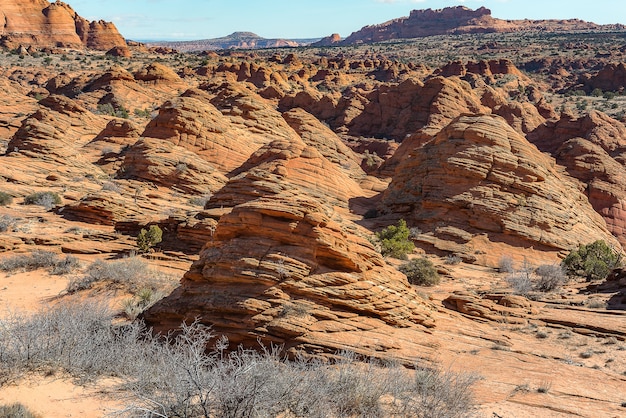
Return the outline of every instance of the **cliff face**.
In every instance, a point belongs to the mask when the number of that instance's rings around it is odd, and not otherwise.
[[[461,6],[439,9],[413,10],[408,17],[399,18],[381,24],[366,26],[360,30],[353,33],[342,42],[343,45],[378,42],[395,39],[424,37],[429,36],[452,34],[477,33],[508,32],[527,30],[557,31],[591,29],[600,27],[595,24],[575,19],[569,20],[505,20],[492,17],[490,10],[484,7],[474,10]]]
[[[22,45],[40,47],[66,47],[81,48],[85,47],[102,50],[107,50],[116,46],[127,45],[113,23],[101,21],[90,22],[80,16],[67,4],[60,1],[51,4],[46,0],[6,0],[0,7],[0,44],[5,47],[14,48]]]

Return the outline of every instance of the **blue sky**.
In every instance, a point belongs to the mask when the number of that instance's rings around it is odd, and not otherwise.
[[[577,18],[598,23],[626,23],[626,1],[620,0],[405,0],[183,0],[66,0],[82,16],[91,20],[98,19],[113,21],[125,38],[137,40],[155,40],[159,39],[182,40],[210,38],[224,36],[236,31],[250,31],[267,38],[315,38],[337,33],[344,37],[366,25],[380,23],[397,17],[408,16],[410,10],[464,5],[473,9],[483,6],[491,9],[494,17],[505,19]]]

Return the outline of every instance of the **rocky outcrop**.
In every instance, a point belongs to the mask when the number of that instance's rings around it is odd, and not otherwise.
[[[340,348],[350,348],[358,352],[363,349],[358,338],[340,339],[339,335],[353,334],[385,327],[414,327],[433,326],[427,305],[408,284],[404,276],[388,266],[367,240],[359,235],[357,226],[342,219],[331,209],[291,189],[276,197],[256,199],[240,205],[221,218],[212,240],[205,245],[199,259],[185,275],[177,289],[146,312],[143,319],[156,331],[163,332],[177,328],[181,322],[196,319],[228,337],[231,345],[257,346],[258,342],[280,344],[287,350],[300,350],[318,352],[333,352]]]
[[[169,83],[176,83],[181,81],[180,77],[170,68],[162,64],[157,63],[153,63],[134,73],[134,78],[139,81],[149,82],[156,83],[162,82]]]
[[[338,44],[342,39],[340,35],[336,33],[332,34],[332,35],[325,37],[318,41],[311,44],[310,46],[313,47],[321,47],[334,46]]]
[[[329,206],[347,207],[349,199],[362,195],[363,191],[355,180],[349,177],[349,173],[343,168],[332,163],[315,148],[306,144],[300,138],[295,138],[291,141],[276,140],[264,146],[256,152],[240,167],[231,173],[233,176],[227,185],[217,192],[207,204],[206,208],[233,207],[263,196],[278,196],[290,187],[295,187],[303,193]]]
[[[264,143],[264,139],[250,134],[234,126],[208,101],[208,97],[201,91],[186,93],[185,97],[180,97],[166,102],[160,107],[158,116],[148,124],[142,136],[170,141],[174,144],[195,152],[223,172],[226,173],[240,166],[255,151]]]
[[[86,156],[82,155],[79,150],[102,131],[107,120],[93,114],[72,100],[63,96],[51,95],[39,101],[41,108],[27,118],[8,144],[8,150],[29,157],[66,166],[82,167],[89,173],[96,168],[90,164]]]
[[[603,67],[598,73],[587,80],[583,81],[587,90],[590,92],[595,89],[599,89],[605,91],[623,92],[626,88],[626,63],[611,63]]]
[[[212,193],[221,188],[227,181],[226,177],[213,166],[195,153],[175,145],[171,142],[152,138],[142,138],[129,148],[125,153],[124,162],[121,169],[124,177],[137,179],[152,182],[184,193],[197,194],[203,194]]]
[[[329,161],[347,172],[350,177],[358,181],[364,178],[365,174],[359,165],[360,159],[351,149],[346,146],[338,136],[329,128],[312,115],[300,108],[296,108],[284,113],[283,117],[302,139],[306,145],[314,148]]]
[[[582,21],[577,19],[565,20],[505,20],[493,18],[490,10],[484,7],[474,10],[460,6],[434,10],[430,9],[411,11],[409,16],[396,19],[377,25],[366,26],[346,38],[341,44],[346,45],[354,44],[379,42],[396,39],[425,37],[438,35],[479,33],[512,32],[527,30],[560,31],[590,29],[599,29],[599,25]]]
[[[401,162],[383,199],[385,209],[406,218],[409,223],[417,226],[425,232],[423,240],[436,248],[465,253],[473,253],[472,241],[479,237],[493,243],[503,242],[513,246],[556,251],[569,250],[580,244],[602,239],[617,246],[617,242],[607,229],[604,220],[593,210],[586,197],[573,181],[558,172],[553,160],[542,153],[508,125],[501,117],[489,115],[466,115],[458,118],[439,133],[434,140],[417,149]]]
[[[499,60],[484,60],[476,62],[469,61],[465,63],[461,61],[455,61],[448,64],[439,69],[435,70],[434,75],[445,77],[457,76],[462,77],[468,74],[474,74],[482,76],[505,75],[512,75],[521,78],[526,78],[516,66],[509,59],[501,59]]]
[[[0,14],[0,42],[4,47],[15,48],[20,45],[39,47],[56,47],[91,48],[105,51],[117,46],[125,46],[126,42],[117,30],[113,23],[101,21],[90,22],[81,17],[68,5],[60,1],[51,4],[46,0],[8,0],[3,2]]]
[[[547,122],[530,133],[528,138],[543,151],[550,152],[555,156],[557,163],[565,166],[569,175],[581,181],[589,201],[596,211],[603,216],[609,229],[621,242],[622,246],[626,245],[626,193],[623,186],[623,180],[626,173],[624,166],[626,159],[626,126],[601,112],[593,111],[588,114],[580,117],[564,114],[559,121]]]

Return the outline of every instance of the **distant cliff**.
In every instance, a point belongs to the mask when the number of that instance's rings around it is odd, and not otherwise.
[[[113,23],[101,21],[89,21],[81,17],[67,4],[60,1],[51,4],[46,0],[3,0],[0,6],[0,45],[10,48],[14,48],[20,46],[89,48],[101,50],[106,50],[118,46],[125,46],[126,42]]]
[[[390,40],[408,38],[416,38],[436,35],[478,33],[511,32],[530,30],[549,31],[565,31],[599,29],[603,26],[577,19],[561,20],[504,20],[492,17],[490,10],[484,7],[474,10],[461,6],[439,9],[413,10],[408,17],[399,18],[381,24],[366,26],[352,34],[340,43],[344,45],[379,42]]]

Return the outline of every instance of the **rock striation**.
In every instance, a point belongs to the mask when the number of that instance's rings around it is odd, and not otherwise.
[[[16,48],[21,45],[26,46],[55,48],[54,47],[90,48],[105,51],[115,47],[126,47],[126,42],[117,30],[113,23],[101,21],[90,22],[80,16],[67,4],[60,1],[50,3],[46,0],[8,0],[3,2],[0,12],[0,44],[5,47]]]
[[[556,251],[569,250],[580,244],[602,239],[617,246],[617,242],[608,230],[604,221],[593,209],[583,192],[572,180],[558,171],[553,159],[543,154],[512,128],[501,117],[493,115],[463,115],[454,120],[431,141],[415,150],[399,164],[392,181],[383,198],[384,209],[406,218],[409,223],[417,226],[424,231],[423,238],[436,248],[463,253],[473,253],[472,241],[478,238],[494,243],[501,242],[513,246]]]
[[[624,164],[626,160],[626,125],[598,111],[592,111],[580,117],[564,114],[558,121],[546,122],[530,133],[527,138],[543,151],[552,153],[558,163],[566,167],[568,174],[581,182],[589,201],[594,208],[605,220],[609,229],[620,241],[622,245],[626,245],[626,193],[623,186],[623,180],[626,175]]]
[[[181,322],[197,319],[229,338],[232,345],[258,346],[258,342],[284,345],[285,350],[301,350],[320,353],[349,348],[358,352],[364,348],[354,339],[345,339],[345,333],[370,331],[391,326],[424,328],[433,326],[428,306],[409,285],[404,276],[387,265],[366,239],[359,234],[357,225],[342,219],[335,211],[293,189],[282,191],[281,196],[261,197],[239,205],[220,219],[213,237],[201,251],[200,258],[185,275],[177,289],[146,312],[144,318],[155,330],[165,332],[178,327]]]

